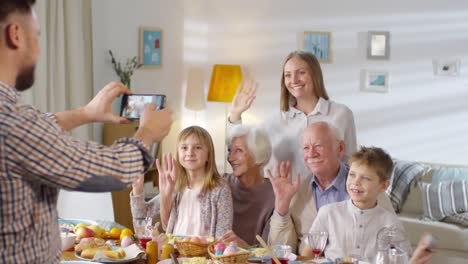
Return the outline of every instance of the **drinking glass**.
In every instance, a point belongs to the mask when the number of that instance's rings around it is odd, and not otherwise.
[[[291,246],[287,245],[275,245],[273,249],[273,254],[277,257],[281,264],[287,264],[289,261],[289,256],[292,252],[292,250]]]
[[[307,234],[308,239],[308,243],[311,248],[314,255],[314,259],[319,257],[322,252],[324,251],[327,241],[328,237],[328,233],[325,231],[321,231],[319,232],[312,232]]]
[[[135,232],[135,234],[137,237],[139,241],[141,246],[146,249],[146,244],[147,242],[152,240],[152,218],[150,217],[146,217],[144,218],[134,218],[133,220],[133,224]]]

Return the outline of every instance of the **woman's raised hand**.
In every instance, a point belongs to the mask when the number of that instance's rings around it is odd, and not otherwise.
[[[274,193],[275,197],[275,210],[281,215],[287,214],[289,210],[289,206],[293,196],[298,192],[300,180],[300,175],[298,174],[293,184],[292,181],[291,168],[291,163],[283,161],[276,164],[276,173],[274,177],[269,169],[267,171],[268,175],[273,188]]]
[[[230,121],[235,122],[241,119],[241,116],[243,112],[250,108],[251,105],[256,97],[257,86],[258,86],[256,82],[252,80],[246,80],[240,84],[234,97],[231,105],[230,116]]]
[[[168,153],[163,155],[164,166],[163,167],[160,163],[158,158],[156,161],[156,165],[159,175],[159,187],[161,195],[171,195],[174,191],[177,177],[176,172],[175,161],[171,154],[172,153]]]

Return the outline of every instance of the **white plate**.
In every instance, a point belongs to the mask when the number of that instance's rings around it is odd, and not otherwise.
[[[97,262],[83,261],[61,261],[60,264],[97,264]]]
[[[80,256],[75,253],[75,256],[80,259],[82,260],[89,261],[87,262],[91,261],[91,263],[125,263],[132,262],[139,259],[140,255],[138,255],[134,257],[129,259],[125,259],[113,260],[109,259],[96,261],[95,262],[92,260],[85,258],[84,258]],[[121,247],[115,246],[114,247],[113,245],[112,250],[116,250],[120,248]]]
[[[172,264],[172,260],[170,259],[171,258],[167,259],[157,262],[157,264]],[[176,260],[178,260],[180,264],[181,264],[185,261],[189,260],[191,258],[179,258]]]

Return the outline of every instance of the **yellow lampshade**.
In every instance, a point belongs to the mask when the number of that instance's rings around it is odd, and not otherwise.
[[[242,74],[240,65],[226,65],[216,64],[213,68],[209,89],[207,101],[227,102],[231,102],[242,79]]]

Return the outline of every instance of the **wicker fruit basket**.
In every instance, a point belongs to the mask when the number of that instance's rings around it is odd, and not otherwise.
[[[208,257],[208,244],[195,242],[185,241],[176,240],[175,243],[178,250],[181,256],[186,257]]]
[[[208,252],[212,260],[216,261],[217,263],[228,264],[240,264],[247,263],[249,256],[250,256],[250,252],[244,249],[240,248],[237,249],[240,250],[236,253],[227,255],[215,255],[214,250],[215,243],[211,243],[208,248]]]

